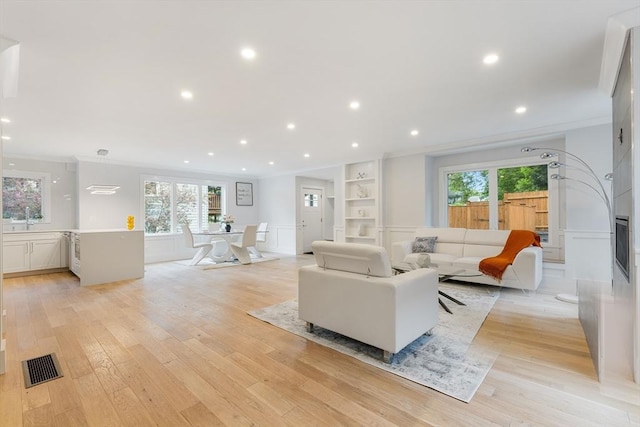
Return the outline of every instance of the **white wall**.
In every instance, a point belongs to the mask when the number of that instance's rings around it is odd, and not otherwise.
[[[433,200],[427,198],[427,184],[430,173],[427,169],[428,162],[426,156],[421,155],[390,158],[383,160],[383,214],[386,237],[384,245],[389,252],[393,243],[413,238],[415,229],[427,225],[427,218],[432,211]]]
[[[261,192],[256,181],[242,177],[232,177],[173,170],[162,170],[97,162],[80,161],[77,166],[78,194],[78,229],[125,229],[127,215],[134,215],[136,220],[136,229],[144,229],[144,209],[142,189],[143,176],[181,178],[188,180],[200,180],[226,187],[226,212],[237,217],[234,227],[241,228],[248,224],[258,224],[258,210],[257,201]],[[158,236],[145,236],[145,263],[188,258],[193,255],[193,250],[186,249],[182,234],[170,234]],[[253,183],[254,202],[253,206],[236,206],[235,185],[237,181]],[[90,194],[85,188],[92,184],[120,185],[116,194],[107,196]]]
[[[564,179],[566,208],[565,253],[565,273],[572,279],[597,282],[611,282],[611,250],[609,216],[606,205],[593,190],[581,183]],[[583,159],[593,169],[597,176],[602,178],[607,173],[612,171],[612,150],[611,145],[612,129],[610,124],[574,130],[566,133],[565,150]],[[595,184],[588,176],[576,169],[566,168],[565,176]],[[605,190],[610,197],[610,185],[606,181]],[[567,163],[576,164],[568,158]]]
[[[61,230],[77,228],[76,213],[77,200],[76,181],[76,167],[75,163],[69,163],[4,157],[2,162],[4,170],[16,170],[29,172],[46,173],[50,174],[52,180],[57,182],[51,184],[51,215],[50,222],[34,224],[30,229],[37,230]],[[3,224],[3,231],[21,230],[24,229],[24,224]]]
[[[268,222],[268,227],[267,240],[264,245],[263,250],[288,254],[296,254],[296,238],[297,232],[295,211],[296,213],[296,201],[295,178],[292,174],[286,176],[281,176],[264,178],[259,180],[260,193],[258,198],[259,214],[259,222]]]
[[[226,186],[226,207],[227,213],[236,216],[236,226],[240,227],[249,224],[256,224],[258,220],[258,209],[256,201],[259,194],[259,189],[256,181],[242,177],[232,177],[180,171],[162,170],[94,162],[82,161],[78,163],[79,207],[78,227],[82,229],[109,228],[124,228],[126,224],[126,216],[135,214],[136,220],[136,228],[143,227],[144,209],[142,197],[142,176],[152,176],[178,178],[207,181],[213,184]],[[237,206],[235,196],[235,185],[237,181],[253,183],[254,202],[253,206]],[[94,195],[84,188],[92,184],[111,184],[120,186],[116,194],[108,196]]]

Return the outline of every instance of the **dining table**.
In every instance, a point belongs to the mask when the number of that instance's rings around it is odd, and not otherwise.
[[[224,231],[202,230],[192,234],[199,236],[206,236],[210,238],[211,243],[214,243],[213,248],[207,256],[215,262],[225,262],[233,260],[233,254],[231,248],[231,243],[242,238],[243,231],[238,230]],[[225,247],[223,254],[221,250],[217,250],[217,249],[222,243]]]

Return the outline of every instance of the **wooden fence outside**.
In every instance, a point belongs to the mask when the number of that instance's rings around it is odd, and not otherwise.
[[[499,229],[522,229],[540,232],[548,231],[548,191],[536,191],[534,192],[512,193],[505,193],[503,201],[498,201]],[[475,229],[489,229],[489,206],[487,200],[478,202],[468,202],[463,206],[448,206],[449,227],[455,227]]]

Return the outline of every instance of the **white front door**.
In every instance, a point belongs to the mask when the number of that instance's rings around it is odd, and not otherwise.
[[[304,253],[311,252],[311,243],[316,240],[323,240],[323,189],[319,188],[302,187],[302,220],[303,250]]]

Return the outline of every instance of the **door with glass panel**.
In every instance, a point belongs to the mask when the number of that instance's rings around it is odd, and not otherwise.
[[[302,187],[302,215],[303,253],[312,252],[311,245],[313,241],[322,240],[323,236],[322,230],[323,218],[323,190],[319,188]]]

